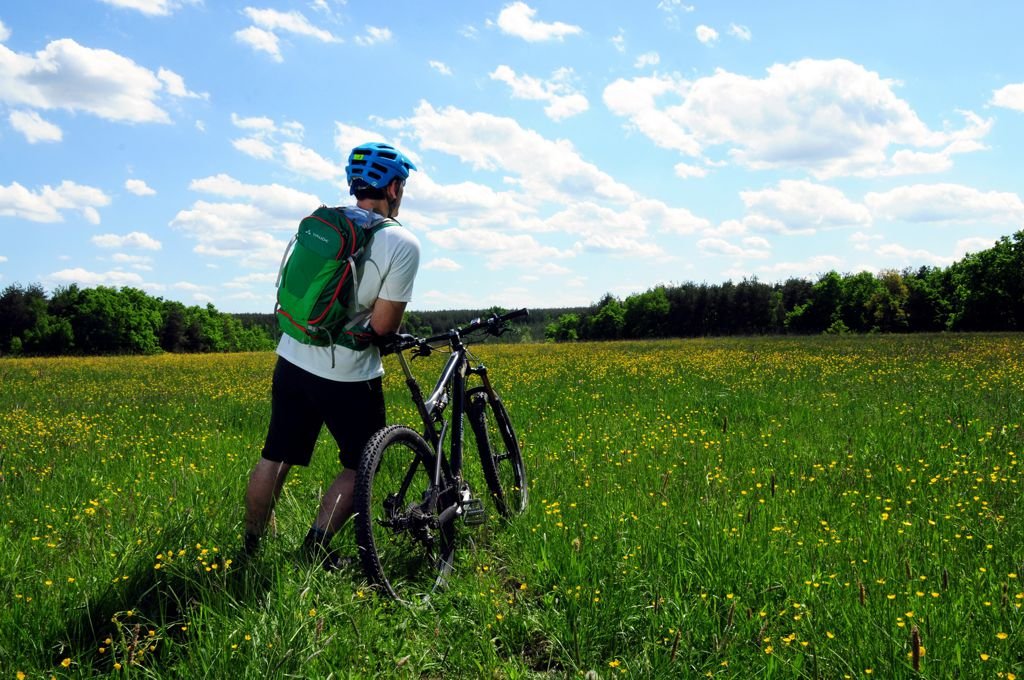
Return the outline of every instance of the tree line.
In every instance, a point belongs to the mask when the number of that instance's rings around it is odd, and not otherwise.
[[[831,270],[813,282],[795,277],[782,283],[766,284],[754,278],[734,283],[659,286],[621,300],[609,294],[587,309],[563,314],[545,327],[545,338],[558,341],[780,334],[967,331],[1024,331],[1024,230],[999,239],[992,248],[968,255],[949,266],[843,274]]]
[[[951,266],[845,274],[829,271],[814,281],[798,278],[770,284],[751,278],[738,283],[662,285],[621,300],[609,293],[591,307],[531,310],[530,319],[518,325],[518,333],[504,336],[502,341],[560,341],[782,334],[967,331],[1024,331],[1024,230],[1002,237],[991,248],[967,255]],[[273,350],[280,335],[274,314],[231,314],[218,312],[213,305],[192,306],[151,296],[136,288],[81,288],[74,284],[57,289],[50,298],[39,284],[11,285],[0,293],[0,355],[141,354],[161,352],[213,352]],[[432,335],[503,309],[407,312],[403,331],[423,336]]]
[[[127,354],[150,354],[160,352],[220,352],[266,350],[275,347],[274,337],[263,329],[243,322],[234,315],[219,312],[210,304],[199,307],[153,297],[138,289],[127,287],[118,289],[110,287],[80,288],[75,284],[57,289],[50,298],[39,284],[24,286],[14,284],[5,288],[0,296],[0,354],[10,355]]]

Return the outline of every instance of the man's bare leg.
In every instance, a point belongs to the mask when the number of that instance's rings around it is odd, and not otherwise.
[[[255,552],[270,520],[274,506],[281,492],[286,477],[291,466],[287,464],[261,458],[254,467],[251,473],[246,493],[245,538],[245,552]]]
[[[352,513],[356,471],[349,469],[344,470],[335,478],[322,500],[317,517],[304,542],[304,548],[311,559],[319,561],[328,569],[337,567],[337,558],[330,550],[328,546],[335,533],[340,530]]]

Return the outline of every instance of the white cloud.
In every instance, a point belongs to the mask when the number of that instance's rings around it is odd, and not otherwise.
[[[957,241],[954,250],[955,259],[960,259],[970,253],[974,253],[992,248],[996,242],[996,238],[974,237],[962,239]]]
[[[64,222],[63,211],[78,210],[87,221],[94,224],[99,222],[99,215],[96,209],[110,204],[110,198],[99,189],[65,180],[58,187],[44,186],[40,192],[32,191],[15,182],[8,186],[0,185],[0,216],[14,217],[42,223]]]
[[[296,121],[287,121],[279,125],[273,119],[264,116],[242,117],[232,112],[231,117],[233,125],[250,133],[249,136],[232,140],[232,146],[245,155],[261,160],[270,160],[278,155],[275,146],[279,147],[282,159],[287,167],[296,172],[317,178],[330,179],[334,176],[325,167],[329,163],[313,151],[295,143],[279,143],[280,138],[301,140],[304,133],[304,126]]]
[[[284,162],[287,168],[295,172],[315,179],[328,180],[334,180],[345,171],[343,167],[324,158],[315,151],[298,144],[289,142],[282,145],[281,149]]]
[[[228,175],[221,174],[195,180],[189,185],[192,190],[212,195],[229,201],[214,202],[203,200],[196,201],[190,209],[179,211],[171,222],[172,228],[181,231],[196,241],[195,252],[204,256],[231,259],[246,267],[267,269],[277,267],[287,241],[273,236],[275,232],[293,232],[300,219],[322,203],[319,198],[278,184],[264,185],[245,184]]]
[[[995,106],[1007,108],[1017,111],[1024,112],[1024,83],[1008,84],[1000,89],[993,92],[993,96],[990,103]]]
[[[610,39],[610,41],[615,49],[620,53],[625,53],[626,49],[626,43],[625,38],[624,31],[620,28],[618,33]]]
[[[191,190],[225,198],[244,198],[252,202],[254,206],[274,217],[297,221],[296,215],[305,216],[323,202],[316,196],[278,184],[262,185],[245,184],[226,174],[219,174],[214,176],[193,180],[190,184]],[[289,223],[290,228],[296,226]]]
[[[4,42],[11,36],[11,32],[9,28],[5,26],[2,20],[0,20],[0,42]]]
[[[675,120],[671,112],[657,108],[657,99],[663,95],[683,93],[688,86],[685,82],[668,77],[654,76],[645,76],[629,80],[619,79],[605,88],[602,99],[613,114],[628,118],[632,127],[652,140],[657,146],[675,150],[690,156],[700,156],[702,149],[701,141],[684,126]]]
[[[751,30],[746,26],[734,24],[730,24],[729,34],[743,41],[750,41],[752,38]]]
[[[137,179],[128,179],[125,183],[125,187],[129,192],[138,196],[148,196],[155,195],[156,191],[149,187],[145,181]]]
[[[530,7],[525,2],[517,1],[505,6],[500,13],[497,22],[498,27],[505,33],[532,42],[552,40],[563,40],[565,36],[576,35],[582,33],[581,27],[560,22],[549,23],[533,20],[537,10]]]
[[[865,203],[877,219],[896,220],[912,222],[957,223],[990,222],[1012,224],[1024,221],[1024,202],[1017,193],[990,191],[984,192],[974,188],[961,185],[943,183],[939,184],[919,184],[900,187],[884,192],[872,192],[865,195]]]
[[[268,160],[274,157],[274,149],[268,144],[261,139],[254,137],[246,137],[232,140],[232,146],[237,150],[251,157],[262,160]]]
[[[271,133],[276,131],[277,127],[275,123],[271,118],[259,116],[249,117],[242,117],[233,112],[231,115],[232,124],[242,129],[259,131],[265,133]]]
[[[581,202],[569,206],[564,210],[552,215],[547,221],[562,232],[579,237],[575,248],[586,251],[600,252],[614,256],[650,258],[664,256],[664,250],[652,241],[647,232],[648,225],[658,226],[659,220],[650,213],[646,214],[638,207],[634,210],[622,211],[589,202]]]
[[[254,50],[264,52],[270,55],[273,61],[280,63],[284,61],[280,49],[280,43],[277,35],[271,32],[255,26],[250,26],[234,32],[234,37],[240,42],[249,46]]]
[[[678,29],[680,25],[679,13],[691,13],[695,10],[695,6],[686,4],[683,0],[660,0],[656,8],[664,12],[666,19],[666,24],[669,28]]]
[[[898,265],[909,266],[924,263],[935,266],[948,266],[954,262],[956,258],[936,255],[927,250],[918,248],[908,248],[901,245],[891,243],[882,245],[876,249],[875,253],[894,262]]]
[[[708,172],[706,168],[683,163],[677,163],[674,167],[674,171],[677,176],[683,179],[695,177],[701,178],[707,176]]]
[[[110,50],[84,47],[71,39],[59,39],[51,42],[34,56],[16,53],[0,44],[0,101],[13,106],[26,106],[39,109],[61,109],[87,112],[108,120],[123,122],[170,122],[169,115],[155,103],[164,84],[153,72]]]
[[[276,284],[277,272],[258,272],[236,277],[223,285],[227,288],[247,288],[253,286],[257,286],[271,288]]]
[[[267,31],[275,31],[289,33],[313,38],[326,43],[339,42],[341,41],[328,31],[317,27],[306,18],[302,13],[297,11],[283,12],[271,9],[258,9],[251,7],[245,7],[244,14],[252,21],[254,25]]]
[[[198,93],[188,90],[182,76],[168,69],[160,68],[158,72],[157,77],[162,81],[167,92],[173,96],[183,98],[188,98],[209,99],[209,93]]]
[[[145,233],[136,231],[124,235],[110,234],[102,234],[96,235],[91,238],[91,242],[98,247],[102,248],[115,249],[132,248],[144,250],[160,250],[162,246],[161,242],[157,240]]]
[[[771,255],[770,246],[766,240],[756,237],[744,239],[744,247],[733,244],[723,239],[715,238],[705,238],[697,241],[697,246],[702,254],[713,256],[721,255],[743,259],[764,259]]]
[[[869,250],[870,244],[873,241],[877,241],[884,240],[884,236],[880,234],[870,234],[858,231],[851,235],[849,240],[853,245],[856,250],[865,251]]]
[[[788,229],[796,230],[809,229],[824,229],[851,226],[865,226],[871,224],[871,214],[865,206],[852,202],[839,189],[801,180],[781,180],[776,188],[757,191],[741,191],[740,196],[749,213],[779,221]]]
[[[963,111],[967,124],[958,129],[948,126],[941,131],[930,130],[894,91],[896,84],[857,64],[841,59],[826,61],[806,59],[788,64],[777,64],[769,68],[766,77],[758,79],[721,70],[692,82],[676,76],[664,75],[617,80],[604,89],[604,102],[614,114],[627,118],[631,126],[662,147],[698,157],[712,149],[723,149],[733,163],[752,169],[796,169],[808,171],[820,179],[844,175],[872,176],[928,167],[923,158],[901,155],[890,159],[891,152],[937,149],[937,153],[949,155],[982,149],[981,139],[990,131],[992,122]]]
[[[334,141],[335,149],[347,160],[350,153],[355,147],[370,141],[379,141],[389,143],[386,136],[377,131],[374,131],[338,122],[336,121]],[[406,148],[402,152],[409,152]],[[413,158],[414,163],[417,161]]]
[[[200,4],[202,0],[100,0],[106,4],[120,8],[136,10],[144,14],[151,16],[167,16],[181,7],[186,4]]]
[[[457,271],[462,269],[463,267],[452,259],[446,258],[436,258],[423,265],[423,269],[435,271]]]
[[[718,41],[719,35],[718,31],[711,27],[701,24],[695,30],[695,34],[697,38],[702,44],[710,45]]]
[[[92,272],[82,268],[73,268],[57,271],[44,278],[51,287],[63,285],[77,284],[83,287],[92,287],[99,286],[148,288],[152,289],[152,286],[146,285],[143,278],[138,273],[115,270],[104,272]]]
[[[12,127],[23,135],[30,144],[34,144],[38,142],[58,142],[62,140],[62,131],[60,127],[45,120],[36,111],[27,111],[15,110],[10,113],[9,120]]]
[[[546,101],[545,114],[553,120],[560,121],[585,111],[590,107],[586,97],[576,91],[572,85],[574,74],[573,69],[563,68],[556,70],[548,80],[542,80],[526,75],[519,76],[508,65],[500,65],[490,74],[490,78],[506,83],[511,89],[513,97],[519,99]]]
[[[268,269],[278,266],[288,239],[277,239],[270,232],[294,228],[297,221],[294,217],[290,219],[274,218],[262,210],[249,204],[235,203],[216,203],[196,200],[191,209],[179,211],[170,224],[197,242],[192,251],[204,256],[231,259],[246,267]]]
[[[831,255],[816,255],[801,261],[784,261],[755,268],[757,272],[764,274],[769,278],[780,277],[796,277],[814,280],[820,275],[829,271],[842,269],[842,261],[839,257]]]
[[[355,41],[359,46],[372,46],[378,44],[389,42],[392,40],[392,32],[387,28],[370,26],[366,26],[363,34],[356,36]]]
[[[431,60],[428,62],[430,67],[438,72],[443,75],[449,76],[453,75],[452,70],[443,62],[435,60]]]
[[[638,56],[634,63],[634,68],[641,69],[650,66],[657,66],[660,62],[660,55],[655,51],[650,51]]]
[[[542,245],[530,234],[511,234],[488,230],[451,228],[446,230],[432,231],[427,236],[432,242],[445,249],[484,255],[487,259],[487,266],[491,269],[500,269],[510,266],[520,267],[573,256],[573,252]]]
[[[126,265],[138,271],[153,271],[151,256],[137,255],[131,255],[124,253],[115,253],[109,258],[115,263],[119,265]]]
[[[516,120],[483,113],[470,113],[451,106],[437,111],[428,102],[421,102],[412,118],[392,123],[408,128],[423,150],[436,150],[453,155],[478,170],[492,170],[501,169],[516,175],[511,181],[540,204],[547,200],[578,201],[592,198],[628,204],[635,196],[635,192],[582,158],[567,140],[550,141],[533,130],[523,128]]]

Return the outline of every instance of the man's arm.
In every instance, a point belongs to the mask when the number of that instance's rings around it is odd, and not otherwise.
[[[377,335],[382,336],[397,332],[400,326],[407,303],[388,300],[379,297],[374,304],[370,324]]]

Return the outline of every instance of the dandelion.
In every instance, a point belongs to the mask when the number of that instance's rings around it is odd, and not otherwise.
[[[609,662],[608,665],[612,668],[617,668],[619,667],[621,662],[620,661],[616,659]]]
[[[70,658],[64,658],[61,662],[61,666],[65,668],[71,667],[70,666],[72,662]]]
[[[1000,632],[996,634],[997,639],[1001,640],[1005,640],[1008,638],[1008,634],[1004,632]]]
[[[981,661],[985,662],[989,660],[990,656],[989,655],[985,653],[981,653],[980,656]]]

